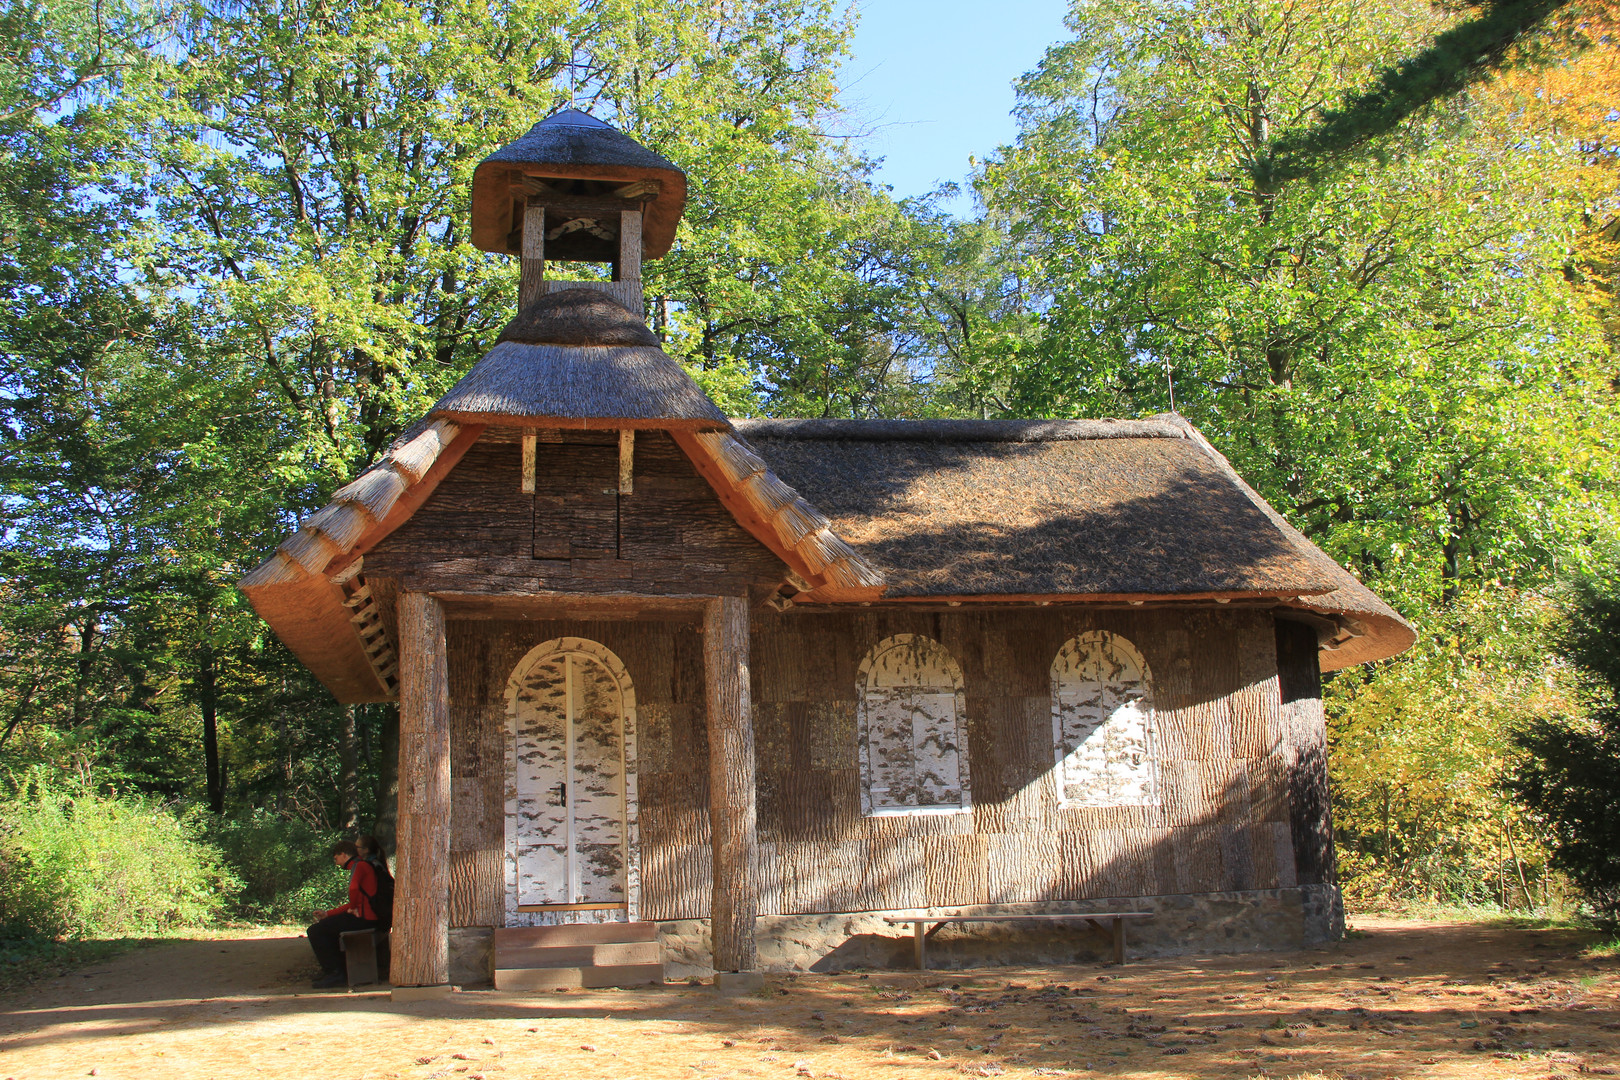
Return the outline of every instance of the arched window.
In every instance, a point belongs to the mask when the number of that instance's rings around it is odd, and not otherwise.
[[[1147,664],[1127,639],[1107,632],[1093,630],[1070,640],[1061,648],[1051,667],[1052,722],[1060,805],[1076,807],[1145,806],[1159,804],[1155,758],[1152,691]]]
[[[959,665],[940,644],[922,635],[900,634],[885,639],[872,648],[859,667],[859,755],[862,785],[862,808],[864,814],[951,812],[971,806],[963,684]]]

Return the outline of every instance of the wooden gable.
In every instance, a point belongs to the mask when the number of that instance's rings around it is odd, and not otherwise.
[[[621,485],[619,434],[611,430],[542,430],[536,433],[531,491],[525,491],[523,431],[491,428],[474,444],[410,519],[365,554],[365,575],[395,577],[406,590],[504,595],[539,593],[632,593],[649,595],[742,594],[752,586],[775,587],[789,573],[786,564],[739,524],[673,439],[663,431],[645,430],[635,433],[629,485]]]

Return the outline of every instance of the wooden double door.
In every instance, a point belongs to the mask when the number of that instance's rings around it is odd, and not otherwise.
[[[564,911],[625,909],[628,901],[629,811],[633,793],[627,755],[628,715],[633,709],[633,694],[613,655],[595,644],[567,638],[514,674],[511,730],[516,803],[512,810],[518,911]]]

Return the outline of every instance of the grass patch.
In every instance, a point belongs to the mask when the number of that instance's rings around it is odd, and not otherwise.
[[[1613,959],[1620,958],[1620,937],[1612,937],[1606,940],[1595,943],[1587,949],[1586,955],[1593,958]]]
[[[1359,916],[1438,921],[1468,922],[1524,929],[1589,929],[1593,926],[1586,914],[1579,909],[1555,903],[1549,907],[1525,908],[1504,908],[1495,904],[1472,904],[1414,901],[1413,902],[1362,904],[1346,914],[1352,919]]]

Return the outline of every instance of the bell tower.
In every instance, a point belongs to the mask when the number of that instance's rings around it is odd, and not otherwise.
[[[644,260],[662,257],[672,244],[686,198],[686,176],[677,166],[607,124],[573,108],[542,120],[521,138],[490,155],[473,172],[472,241],[480,249],[521,257],[520,312],[550,292],[584,288],[602,291],[639,316],[643,310],[641,268]],[[605,263],[610,269],[610,281],[559,280],[555,274],[556,263]]]

